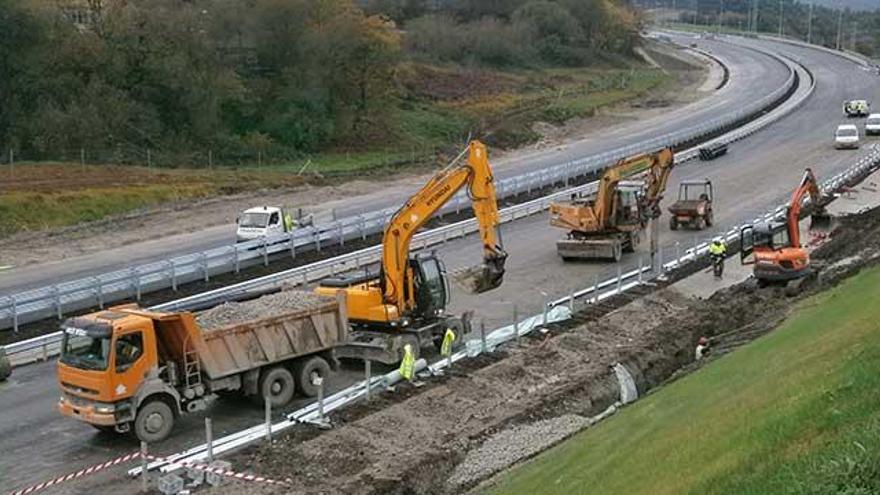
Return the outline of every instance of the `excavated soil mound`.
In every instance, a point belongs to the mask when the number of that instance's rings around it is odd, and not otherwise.
[[[227,302],[197,314],[195,319],[204,330],[213,330],[231,325],[241,324],[258,319],[271,317],[298,311],[312,309],[325,305],[333,300],[310,292],[291,290],[287,290],[242,302]]]
[[[830,241],[813,252],[819,274],[795,296],[778,287],[759,288],[752,280],[722,291],[705,300],[689,300],[671,288],[663,288],[623,306],[601,318],[569,328],[561,325],[548,335],[524,339],[520,346],[509,346],[506,358],[478,369],[462,370],[417,390],[404,385],[395,394],[382,397],[384,409],[361,404],[350,409],[343,416],[351,419],[332,430],[312,437],[292,435],[239,454],[233,464],[264,476],[291,480],[291,486],[284,488],[242,485],[219,488],[213,493],[272,493],[437,494],[460,493],[514,463],[520,462],[590,424],[588,418],[607,409],[619,399],[618,385],[610,366],[622,362],[633,375],[641,394],[675,377],[680,370],[694,367],[694,347],[699,336],[709,336],[714,346],[710,357],[727,351],[775,328],[793,306],[792,301],[831,287],[863,266],[880,260],[880,209],[841,220]]]

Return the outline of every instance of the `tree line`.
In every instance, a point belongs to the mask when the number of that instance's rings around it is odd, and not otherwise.
[[[255,149],[293,157],[342,145],[367,146],[380,130],[394,127],[394,106],[402,99],[401,65],[411,62],[464,64],[505,68],[588,64],[600,57],[629,53],[636,41],[637,21],[632,12],[614,0],[422,0],[377,0],[357,3],[350,0],[88,0],[82,9],[64,10],[22,0],[0,1],[0,89],[3,105],[0,115],[0,143],[25,155],[52,158],[59,150],[96,149],[117,150],[121,161],[150,149],[171,153],[180,165],[192,161],[189,152],[211,148],[226,156]]]

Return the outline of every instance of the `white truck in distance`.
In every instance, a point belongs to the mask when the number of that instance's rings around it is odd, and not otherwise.
[[[236,242],[244,242],[265,237],[286,233],[300,227],[311,225],[311,217],[301,218],[296,218],[289,212],[280,207],[272,206],[262,206],[248,209],[241,213],[237,219]]]
[[[867,100],[850,100],[843,103],[843,112],[846,117],[864,117],[869,115],[870,111],[870,105]]]

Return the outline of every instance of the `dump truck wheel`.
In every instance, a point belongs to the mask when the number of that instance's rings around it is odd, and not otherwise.
[[[678,229],[678,221],[676,217],[672,216],[669,221],[669,225],[670,229],[674,231]]]
[[[284,406],[292,400],[295,391],[294,376],[288,369],[282,366],[277,366],[268,370],[261,374],[259,391],[263,401],[269,401],[273,408]]]
[[[174,414],[170,406],[163,401],[157,399],[146,403],[139,409],[137,416],[134,422],[134,432],[139,440],[149,443],[153,443],[161,441],[168,437],[174,425]]]
[[[319,387],[312,382],[315,376],[319,376],[326,380],[331,373],[331,369],[326,360],[319,356],[313,356],[295,367],[295,373],[296,383],[301,394],[307,397],[313,397],[317,396]]]

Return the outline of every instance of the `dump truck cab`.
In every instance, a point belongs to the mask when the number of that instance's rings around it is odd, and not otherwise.
[[[155,327],[153,319],[119,309],[112,309],[81,317],[69,319],[62,326],[61,355],[57,365],[58,379],[61,390],[59,409],[62,414],[82,420],[102,430],[129,431],[136,419],[136,413],[146,401],[159,401],[173,414],[179,414],[180,396],[174,388],[168,385],[170,369],[160,364]],[[141,427],[148,435],[160,433],[164,430],[162,414],[141,419]]]

